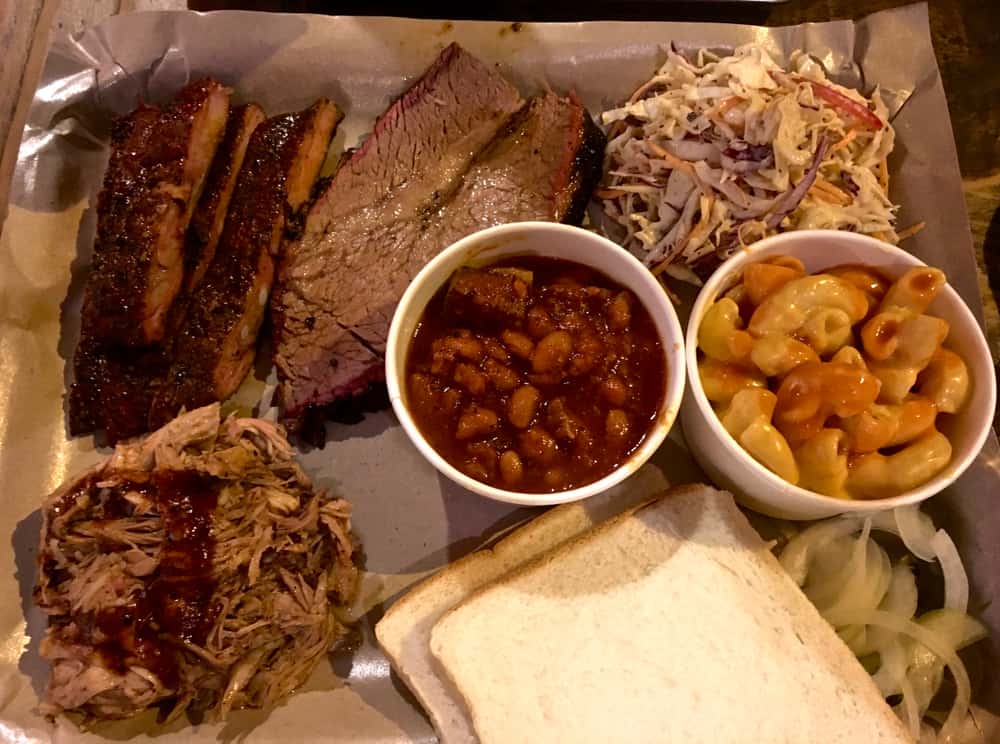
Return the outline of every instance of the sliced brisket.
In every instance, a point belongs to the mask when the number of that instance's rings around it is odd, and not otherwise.
[[[191,295],[183,325],[175,340],[170,371],[155,394],[149,421],[154,429],[169,420],[183,407],[192,408],[228,397],[236,390],[253,362],[255,347],[274,276],[274,265],[286,230],[308,198],[325,158],[332,135],[342,116],[336,106],[324,98],[305,111],[271,118],[256,128],[250,138],[243,167],[240,172],[219,244],[208,270]]]
[[[362,391],[380,377],[387,332],[392,313],[409,280],[438,252],[461,237],[488,226],[525,220],[578,221],[599,175],[605,139],[578,101],[550,94],[529,101],[475,158],[456,190],[446,199],[439,193],[425,193],[420,204],[408,203],[408,209],[372,208],[326,220],[321,203],[310,211],[311,229],[287,257],[281,273],[283,292],[274,298],[275,319],[282,332],[276,336],[275,360],[281,385],[280,396],[286,418],[293,424],[316,407],[325,406]],[[439,125],[434,132],[439,137],[448,129]]]
[[[409,277],[413,260],[411,247],[429,216],[455,191],[473,160],[522,105],[519,93],[503,76],[454,44],[445,49],[421,79],[380,117],[365,143],[344,163],[309,210],[301,239],[288,245],[281,265],[272,308],[275,354],[287,415],[298,416],[310,403],[325,404],[346,393],[360,393],[381,376],[381,341],[372,345],[349,324],[347,308],[355,298],[365,305],[375,297],[398,296]]]
[[[382,208],[401,217],[424,208],[429,201],[443,198],[454,190],[476,155],[523,103],[519,93],[503,76],[454,44],[447,47],[418,81],[379,117],[370,136],[342,165],[310,209],[302,243],[290,246],[289,271],[305,260],[313,241],[320,240],[335,221],[350,218],[355,235],[379,219]]]

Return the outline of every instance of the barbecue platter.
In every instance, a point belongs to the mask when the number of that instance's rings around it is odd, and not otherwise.
[[[143,719],[147,731],[227,721],[244,709],[275,710],[307,688],[326,658],[346,658],[367,642],[410,690],[442,742],[739,740],[750,729],[766,740],[974,741],[978,664],[966,665],[988,635],[958,547],[919,504],[964,473],[988,440],[995,389],[983,334],[943,270],[900,258],[935,215],[900,225],[901,194],[890,191],[897,105],[880,87],[849,82],[808,50],[779,54],[765,44],[681,48],[667,38],[643,79],[588,108],[573,83],[533,86],[459,42],[441,43],[359,134],[349,96],[296,81],[312,98],[295,108],[270,110],[257,88],[204,69],[160,96],[120,95],[103,135],[109,155],[94,202],[93,254],[83,273],[78,331],[60,340],[68,356],[63,438],[101,453],[101,461],[52,485],[41,506],[33,600],[47,621],[37,653],[50,667],[35,713],[37,724],[100,733],[115,719]],[[370,467],[420,462],[417,450],[455,484],[463,504],[492,499],[539,506],[592,497],[482,530],[486,545],[470,544],[374,601],[366,558],[389,533],[361,534],[354,517],[371,499],[308,465],[329,454],[341,468],[340,443],[390,408],[390,400],[412,441],[389,438]],[[690,453],[715,480],[676,471],[642,442],[662,442],[678,414],[719,439]],[[518,230],[591,246],[570,260],[553,247],[487,258]],[[697,303],[686,336],[679,322],[703,283],[741,266]],[[402,507],[380,517],[405,532],[411,520]],[[648,488],[649,457],[664,477]],[[760,685],[745,675],[759,663]]]

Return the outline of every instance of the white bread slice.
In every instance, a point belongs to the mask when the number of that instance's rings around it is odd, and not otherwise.
[[[639,500],[644,489],[637,488],[623,494],[618,490],[597,496],[582,503],[567,504],[551,509],[510,533],[491,548],[467,555],[419,584],[391,606],[375,627],[375,634],[393,667],[426,710],[443,744],[471,744],[477,740],[463,703],[447,679],[442,678],[431,656],[429,646],[431,629],[443,614],[475,591],[518,567],[528,563],[552,548],[583,533],[598,523],[632,506]]]
[[[727,494],[705,487],[673,493],[608,521],[472,595],[448,613],[432,629],[430,649],[465,701],[482,744],[623,742],[802,743],[846,744],[912,741],[861,665],[784,571]]]

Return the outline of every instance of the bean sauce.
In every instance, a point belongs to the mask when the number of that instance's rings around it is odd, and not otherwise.
[[[633,453],[652,429],[666,386],[666,361],[653,320],[634,294],[595,270],[570,261],[539,257],[517,257],[480,269],[459,269],[427,305],[413,338],[406,364],[406,403],[421,433],[448,462],[476,480],[501,488],[523,492],[556,492],[591,483],[610,473]]]

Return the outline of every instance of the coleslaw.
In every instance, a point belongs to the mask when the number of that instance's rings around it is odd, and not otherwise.
[[[721,58],[702,48],[691,62],[672,47],[657,73],[635,91],[626,104],[601,114],[608,133],[604,181],[596,193],[604,212],[601,229],[640,258],[654,271],[697,284],[739,247],[784,230],[819,228],[854,230],[896,244],[895,207],[888,195],[889,176],[886,160],[893,147],[894,132],[888,121],[888,110],[876,88],[869,97],[829,81],[822,66],[803,52],[792,53],[788,71],[780,67],[762,47],[748,44]]]

